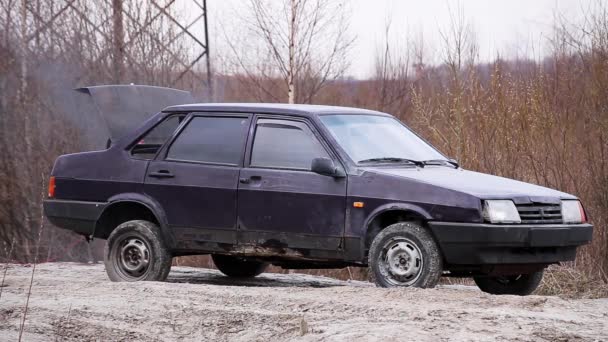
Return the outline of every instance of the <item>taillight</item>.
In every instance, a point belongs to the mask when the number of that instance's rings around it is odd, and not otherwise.
[[[48,196],[49,198],[53,198],[55,195],[55,191],[56,187],[55,182],[55,177],[53,176],[51,176],[49,180],[48,191]]]
[[[580,213],[581,219],[581,223],[586,223],[587,221],[587,219],[585,211],[580,201],[578,202],[579,206]]]

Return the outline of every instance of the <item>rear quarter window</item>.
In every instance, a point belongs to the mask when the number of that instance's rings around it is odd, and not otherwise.
[[[185,114],[179,114],[167,117],[167,118],[153,128],[138,141],[131,150],[131,155],[141,159],[147,159],[149,160],[154,158],[158,151],[169,139],[174,133],[186,116]]]

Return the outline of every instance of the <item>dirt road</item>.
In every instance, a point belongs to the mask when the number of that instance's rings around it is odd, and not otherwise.
[[[460,340],[491,341],[497,340],[540,341],[608,341],[608,299],[584,300],[565,300],[554,297],[524,297],[487,295],[471,287],[442,287],[435,289],[381,289],[364,282],[345,282],[326,278],[295,274],[264,274],[254,280],[232,281],[211,270],[181,267],[172,269],[168,282],[114,283],[108,281],[102,265],[83,265],[67,263],[37,265],[24,333],[24,341],[77,340],[130,340],[235,341],[374,341]],[[13,341],[17,339],[32,268],[10,264],[0,299],[0,340]]]

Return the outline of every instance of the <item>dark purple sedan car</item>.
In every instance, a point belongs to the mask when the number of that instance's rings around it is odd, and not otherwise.
[[[574,260],[577,247],[590,242],[593,228],[588,224],[584,208],[575,196],[527,183],[465,170],[389,114],[364,109],[310,105],[205,103],[168,106],[136,128],[122,127],[104,150],[59,156],[53,169],[48,199],[44,202],[45,214],[53,224],[91,238],[106,239],[105,266],[111,281],[163,280],[168,276],[173,256],[210,254],[219,270],[229,277],[255,277],[269,264],[291,269],[367,266],[376,284],[383,287],[401,286],[434,287],[442,276],[473,277],[480,289],[493,294],[529,294],[538,286],[547,265]],[[125,95],[127,87],[88,87],[100,110],[108,110],[107,100]]]

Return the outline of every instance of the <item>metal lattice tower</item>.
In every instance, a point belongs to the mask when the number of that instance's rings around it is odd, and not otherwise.
[[[207,0],[179,0],[179,5],[186,6],[193,19],[187,22],[178,19],[172,11],[177,5],[177,0],[148,0],[144,1],[132,0],[102,0],[98,5],[107,7],[111,12],[99,14],[99,18],[92,19],[87,11],[88,3],[76,0],[59,0],[53,3],[53,11],[44,11],[31,0],[22,0],[28,15],[39,23],[26,37],[26,44],[34,43],[41,34],[50,34],[60,40],[64,40],[56,26],[62,17],[74,16],[90,25],[98,37],[105,42],[103,51],[96,57],[96,62],[111,57],[112,71],[112,78],[115,83],[125,82],[124,78],[125,63],[134,64],[142,63],[129,55],[128,49],[139,36],[146,35],[166,53],[181,70],[173,79],[170,85],[175,85],[188,74],[199,81],[206,89],[209,97],[212,97],[212,76],[209,52],[209,44],[207,6]],[[166,42],[157,37],[151,27],[158,20],[166,20],[177,33],[174,39]],[[192,52],[186,56],[178,55],[170,46],[177,38],[188,39],[188,45]],[[151,11],[150,17],[143,21],[125,7],[134,3],[144,6]],[[127,25],[136,30],[127,38],[124,29]],[[196,70],[204,62],[205,73],[199,72],[200,68]]]

